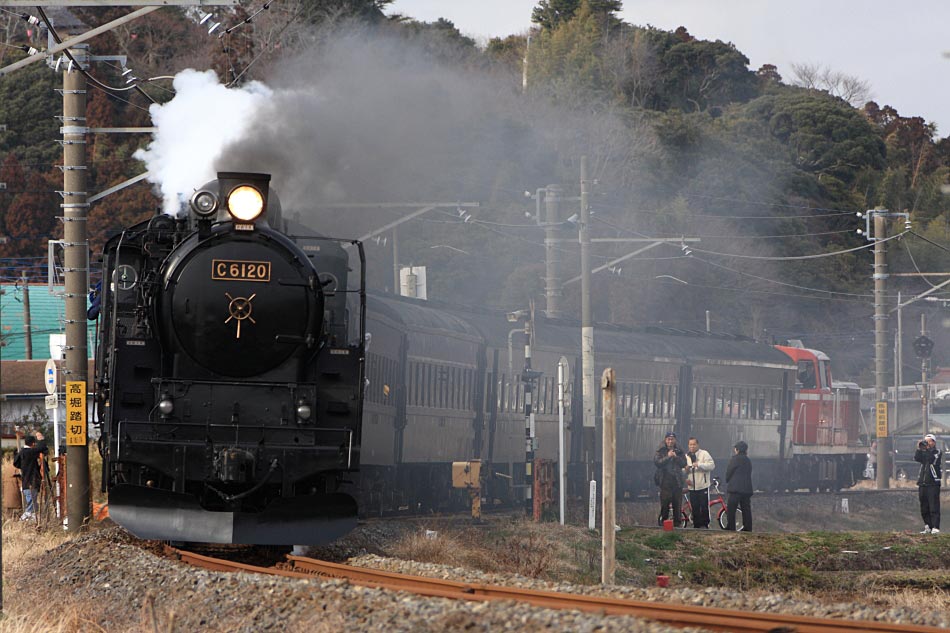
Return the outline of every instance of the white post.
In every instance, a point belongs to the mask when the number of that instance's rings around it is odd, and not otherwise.
[[[54,445],[54,455],[57,459],[59,456],[60,441],[59,430],[59,408],[58,393],[57,395],[57,402],[56,406],[53,410]],[[56,474],[59,474],[59,462],[56,460]]]
[[[558,404],[559,426],[559,494],[560,524],[565,525],[565,494],[566,476],[565,443],[564,406],[564,366],[562,357],[558,363],[557,374],[558,378]]]
[[[590,480],[589,507],[589,530],[594,531],[596,527],[597,487],[596,480]]]

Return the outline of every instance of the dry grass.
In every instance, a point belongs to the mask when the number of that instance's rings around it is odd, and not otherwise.
[[[33,588],[16,581],[10,583],[9,578],[28,578],[30,567],[39,563],[40,555],[70,540],[70,535],[60,528],[38,529],[35,523],[8,519],[2,525],[3,567],[4,578],[3,589],[3,618],[0,622],[0,633],[75,633],[99,630],[87,607],[68,607],[62,610],[47,608],[55,588],[48,587]]]
[[[74,536],[67,533],[53,516],[51,510],[48,517],[43,517],[41,525],[34,521],[24,522],[17,520],[22,509],[16,509],[3,516],[2,535],[3,589],[3,612],[0,621],[0,633],[81,633],[103,631],[96,623],[94,605],[72,605],[64,607],[49,608],[60,604],[55,598],[55,587],[32,587],[21,579],[28,579],[31,567],[40,564],[42,554],[70,541]],[[101,460],[95,447],[90,448],[90,476],[93,492],[98,491],[98,481],[93,473],[101,472]],[[163,633],[164,629],[150,623],[143,631]],[[4,462],[12,462],[12,454],[4,456]],[[143,613],[143,621],[148,622],[147,616]]]
[[[516,519],[503,529],[493,528],[487,532],[481,528],[473,527],[466,528],[439,526],[434,537],[425,528],[410,533],[395,544],[389,554],[399,558],[458,567],[466,567],[490,573],[514,573],[528,577],[549,580],[559,580],[586,576],[594,571],[594,562],[599,563],[599,549],[596,558],[590,557],[586,529],[549,523],[538,524],[521,519]]]

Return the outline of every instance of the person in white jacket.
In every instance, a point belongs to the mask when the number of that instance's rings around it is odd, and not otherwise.
[[[689,437],[688,442],[687,464],[684,469],[689,495],[689,499],[692,510],[692,520],[694,528],[708,528],[710,523],[709,510],[709,498],[708,494],[710,483],[710,473],[715,469],[715,463],[711,455],[706,451],[700,448],[697,438]]]

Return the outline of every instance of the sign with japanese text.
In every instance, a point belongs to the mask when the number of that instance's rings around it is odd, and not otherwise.
[[[876,404],[876,434],[878,438],[883,438],[888,436],[888,420],[887,401],[878,401]]]
[[[85,446],[87,442],[87,426],[86,385],[85,381],[67,381],[65,394],[66,408],[66,446]]]

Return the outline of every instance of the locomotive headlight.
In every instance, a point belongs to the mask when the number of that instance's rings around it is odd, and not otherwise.
[[[246,185],[235,188],[228,196],[228,209],[232,216],[238,220],[248,222],[253,220],[259,216],[263,210],[263,196],[256,188]]]
[[[158,409],[162,416],[167,416],[171,414],[174,409],[174,405],[173,401],[169,395],[163,394],[161,399],[158,405]]]
[[[192,197],[190,202],[193,210],[200,217],[208,217],[216,212],[218,205],[218,200],[216,196],[213,192],[203,190],[195,193]]]
[[[309,420],[312,414],[312,410],[310,404],[306,400],[302,399],[297,402],[296,412],[297,416],[301,421],[305,421]]]

